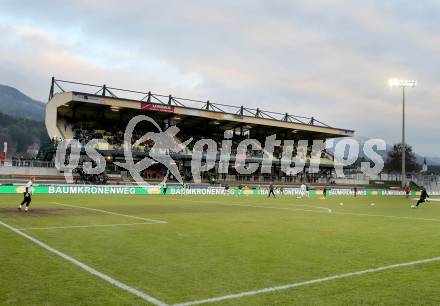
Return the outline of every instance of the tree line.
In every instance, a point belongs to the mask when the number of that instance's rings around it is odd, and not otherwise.
[[[28,157],[27,152],[29,148],[34,146],[38,147],[50,141],[44,123],[38,121],[10,116],[0,112],[0,146],[3,147],[3,142],[8,142],[8,155],[24,155]]]

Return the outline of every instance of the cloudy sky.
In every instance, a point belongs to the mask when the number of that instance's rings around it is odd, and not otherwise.
[[[0,0],[0,83],[14,86],[30,96],[43,101],[47,99],[51,75],[63,79],[142,90],[227,104],[252,106],[270,110],[314,117],[332,126],[354,129],[358,135],[383,138],[391,144],[401,140],[401,91],[387,87],[388,78],[417,79],[418,87],[407,91],[407,140],[421,155],[440,156],[440,18],[440,1],[402,1],[345,1],[339,0],[275,1],[136,1],[130,0],[20,1]]]

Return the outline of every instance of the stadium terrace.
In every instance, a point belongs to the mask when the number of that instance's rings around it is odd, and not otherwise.
[[[182,151],[171,154],[179,173],[168,177],[171,182],[180,175],[183,181],[218,183],[249,181],[274,181],[293,182],[306,179],[316,182],[320,179],[328,180],[335,171],[334,155],[324,145],[326,139],[353,136],[354,132],[348,129],[334,128],[313,117],[305,117],[262,110],[215,103],[155,94],[148,92],[125,90],[111,87],[64,81],[52,78],[50,97],[46,110],[46,125],[49,135],[57,144],[64,139],[73,139],[84,147],[93,139],[104,140],[93,148],[103,157],[106,173],[124,173],[125,169],[118,166],[126,160],[124,153],[130,145],[134,164],[152,155],[155,142],[148,139],[140,143],[136,143],[145,133],[165,131],[171,127],[177,127],[179,132],[176,136],[180,142],[193,139]],[[168,169],[159,163],[155,163],[140,173],[145,180],[157,180],[165,175]],[[133,134],[129,144],[124,140],[124,131],[130,120],[141,115],[147,116],[157,123],[157,127],[149,122],[140,122],[133,130]],[[291,163],[303,159],[306,166],[290,174],[285,165]],[[290,141],[289,145],[279,142],[268,148],[266,142],[272,135]],[[95,162],[81,149],[77,167],[81,169],[84,162]],[[304,155],[298,154],[299,148],[292,145],[301,143],[305,144]],[[208,163],[207,155],[210,151],[215,153],[215,159]],[[204,170],[200,177],[195,175],[194,167]],[[56,153],[54,149],[46,152],[50,159]],[[68,91],[68,86],[82,89]],[[283,161],[283,155],[288,160]],[[206,139],[212,140],[207,144]],[[201,154],[194,154],[201,150]]]

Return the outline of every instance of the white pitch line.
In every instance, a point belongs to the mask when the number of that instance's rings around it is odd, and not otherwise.
[[[66,204],[57,202],[49,202],[51,203],[63,206],[77,208],[89,210],[94,211],[101,212],[114,215],[126,217],[136,219],[145,221],[149,222],[160,223],[169,223],[165,221],[152,219],[135,216],[122,214],[105,210],[88,207],[73,205]]]
[[[159,300],[145,293],[127,285],[103,273],[98,271],[91,267],[53,248],[41,241],[1,221],[0,220],[0,225],[5,227],[17,234],[29,240],[50,252],[70,262],[91,274],[96,276],[103,280],[140,298],[157,306],[169,306],[164,302]]]
[[[429,221],[440,222],[440,219],[430,218],[413,217],[399,216],[388,215],[370,214],[361,213],[341,212],[332,212],[334,213],[344,215],[355,215],[360,216],[377,217],[390,218],[399,219],[416,220],[425,221]]]
[[[328,209],[327,207],[319,206],[314,206],[314,204],[298,204],[294,203],[296,204],[291,204],[296,207],[301,207],[316,208],[327,210]]]
[[[204,299],[202,300],[187,302],[175,304],[172,306],[188,306],[195,305],[218,302],[226,300],[234,299],[266,293],[289,289],[292,288],[321,283],[339,279],[343,279],[366,274],[379,272],[398,268],[419,265],[439,261],[440,261],[440,257],[431,258],[403,263],[402,263],[385,266],[359,271],[342,274],[335,275],[307,281],[292,283],[284,285],[260,289],[222,296]]]
[[[322,213],[325,212],[320,210],[302,209],[296,209],[284,207],[280,207],[262,206],[260,205],[242,204],[231,202],[227,203],[212,201],[206,201],[184,200],[178,199],[181,201],[196,203],[204,204],[205,203],[215,204],[227,206],[240,206],[244,207],[261,208],[265,209],[284,210],[302,211],[309,212],[313,212]],[[327,210],[327,208],[321,207],[313,207],[312,205],[312,208],[325,209]],[[294,205],[297,206],[306,206],[304,205]]]
[[[286,207],[277,207],[257,205],[243,204],[228,203],[228,204],[220,202],[208,201],[181,200],[182,201],[197,203],[209,203],[227,206],[238,206],[247,207],[268,209],[279,210],[302,211],[306,212],[321,213],[328,213],[328,211],[307,209],[303,209]],[[440,219],[428,218],[413,217],[399,216],[389,215],[373,214],[359,213],[347,212],[335,211],[333,209],[331,214],[350,215],[357,216],[376,217],[398,219],[415,220],[440,222]],[[320,208],[319,206],[314,208]],[[294,206],[299,206],[298,204]],[[313,206],[310,207],[313,208]]]
[[[148,225],[159,224],[161,223],[153,222],[144,222],[142,223],[136,223],[116,224],[107,224],[87,225],[81,225],[61,226],[40,227],[38,227],[20,228],[19,230],[23,231],[32,230],[41,230],[62,229],[83,228],[105,227],[129,226],[142,225]]]
[[[440,202],[440,198],[428,198],[427,197],[426,202]],[[412,198],[413,201],[417,201],[420,199],[418,198]]]

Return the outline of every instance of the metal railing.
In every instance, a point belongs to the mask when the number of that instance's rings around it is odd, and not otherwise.
[[[76,82],[56,79],[52,76],[49,97],[49,101],[55,94],[70,91],[110,97],[115,98],[135,100],[141,102],[158,104],[162,104],[181,107],[200,109],[216,112],[224,113],[241,116],[254,117],[279,121],[303,124],[308,125],[324,127],[332,127],[312,117],[308,117],[263,110],[259,108],[251,108],[243,106],[236,106],[206,101],[175,97],[171,95],[164,95],[151,93],[151,91],[139,91],[110,87],[106,85],[99,85]],[[76,90],[71,89],[66,90],[67,86],[75,85]],[[85,91],[78,91],[78,87]]]
[[[0,161],[0,167],[27,167],[46,168],[54,168],[55,166],[54,162],[53,161],[49,161],[29,160],[14,159],[10,160]]]

